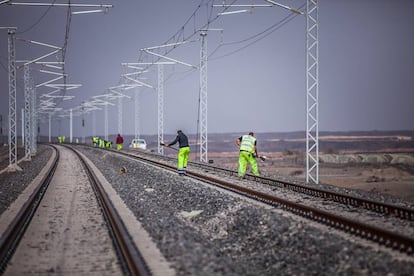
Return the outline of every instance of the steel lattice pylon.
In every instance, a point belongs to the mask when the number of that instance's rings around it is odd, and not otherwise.
[[[123,118],[123,97],[119,97],[118,100],[118,134],[123,135],[123,128],[122,124]]]
[[[16,64],[15,41],[15,34],[16,30],[13,28],[8,28],[8,42],[9,64],[9,119],[8,117],[9,125],[9,165],[8,170],[12,172],[17,170],[21,170],[17,164],[17,138],[16,133],[17,129],[16,118]]]
[[[163,129],[164,121],[163,123],[164,117],[163,113],[164,109],[164,79],[163,64],[158,64],[158,153],[163,155],[164,153],[164,147],[160,145],[163,143],[164,137]]]
[[[134,126],[135,130],[134,133],[135,137],[133,138],[140,138],[140,118],[139,93],[139,89],[137,89],[137,91],[134,95],[134,111],[135,115]]]
[[[73,111],[71,107],[69,110],[69,142],[72,143],[73,141]]]
[[[207,39],[206,41],[207,32],[201,32],[200,34],[202,38],[202,42],[200,56],[200,162],[207,162],[208,158],[207,127]]]
[[[307,0],[307,26],[306,49],[307,52],[306,57],[306,77],[307,93],[306,110],[307,114],[306,127],[306,171],[307,169],[306,182],[308,183],[311,181],[317,184],[319,181],[319,167],[318,152],[319,148],[318,141],[318,90],[319,86],[318,79],[318,13],[318,4],[317,0]]]
[[[50,144],[51,142],[51,136],[52,138],[51,130],[51,126],[52,118],[51,120],[52,114],[50,113],[48,113],[48,140]]]
[[[31,148],[31,156],[35,156],[37,153],[37,132],[38,124],[36,108],[36,101],[37,103],[35,89],[33,86],[30,91],[31,105],[30,110],[31,108],[31,144],[30,142]]]
[[[106,101],[104,111],[104,120],[105,124],[104,129],[104,138],[107,142],[108,138],[108,104]]]
[[[96,134],[96,110],[95,110],[93,111],[92,112],[92,136],[96,136],[97,132]]]
[[[24,124],[25,140],[24,144],[25,148],[25,159],[27,160],[31,160],[31,139],[32,141],[31,134],[32,134],[31,129],[32,122],[31,121],[31,91],[32,89],[30,81],[30,66],[28,65],[24,65],[24,95],[25,99],[24,106]]]

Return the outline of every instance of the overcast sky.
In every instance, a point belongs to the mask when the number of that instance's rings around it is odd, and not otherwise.
[[[0,27],[17,27],[17,35],[16,50],[17,60],[31,60],[50,52],[49,48],[24,41],[31,40],[63,47],[68,26],[65,71],[68,75],[67,83],[83,85],[78,89],[67,91],[66,95],[75,95],[74,99],[61,102],[59,106],[66,110],[77,107],[84,101],[91,101],[91,97],[106,93],[108,88],[123,83],[122,74],[134,71],[120,65],[126,62],[151,62],[156,57],[144,53],[139,49],[188,40],[193,41],[174,48],[169,47],[168,57],[196,66],[200,63],[201,40],[198,30],[202,28],[219,29],[224,31],[209,31],[206,38],[208,53],[208,133],[241,132],[281,132],[306,130],[306,16],[294,16],[287,10],[279,8],[255,8],[251,12],[216,17],[224,8],[212,7],[213,1],[201,0],[111,0],[103,1],[89,0],[82,3],[115,5],[105,14],[77,14],[67,19],[68,9],[63,7],[31,7],[0,4]],[[414,130],[414,15],[414,0],[320,0],[319,5],[319,131]],[[199,102],[200,71],[183,65],[164,65],[164,133],[174,133],[178,128],[190,133],[197,133]],[[140,134],[157,134],[157,90],[143,87],[124,91],[129,97],[123,101],[123,134],[134,134],[134,97],[139,94]],[[3,129],[7,128],[8,102],[8,77],[7,30],[0,30],[0,87],[1,91],[0,112],[3,118]],[[69,134],[69,120],[53,116],[53,135]],[[18,117],[23,106],[23,70],[19,68],[17,84]],[[146,83],[157,89],[157,66],[153,65],[143,76]],[[109,107],[109,133],[117,133],[117,105]],[[51,75],[39,72],[40,67],[33,66],[33,78],[35,85],[51,79]],[[97,134],[104,134],[104,110],[95,111]],[[283,4],[304,10],[306,0],[279,0]],[[85,114],[86,135],[92,135],[92,114]],[[74,136],[80,136],[81,117],[74,117]],[[225,1],[237,4],[267,4],[260,0]],[[51,92],[50,88],[41,87],[36,90],[38,96]],[[43,135],[47,135],[48,127],[45,121],[40,127]],[[48,61],[62,59],[62,54],[47,59]],[[57,0],[56,4],[68,1]]]

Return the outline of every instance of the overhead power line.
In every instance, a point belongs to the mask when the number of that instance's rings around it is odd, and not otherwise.
[[[53,6],[49,6],[45,12],[41,15],[39,19],[28,28],[22,31],[16,33],[19,34],[17,35],[23,34],[31,30],[37,26],[44,18],[48,13],[52,7]],[[51,5],[55,4],[56,0],[53,0],[53,4]]]
[[[254,44],[265,38],[274,32],[278,30],[284,26],[298,16],[299,14],[295,13],[291,13],[285,17],[281,20],[262,31],[256,34],[244,39],[237,41],[233,42],[223,43],[219,45],[213,50],[209,56],[209,60],[215,60],[232,55],[244,49],[245,49]],[[258,38],[257,39],[246,45],[235,50],[215,58],[211,58],[221,47],[226,46],[240,44],[251,40],[256,38]],[[300,10],[304,8],[306,4],[304,4],[297,9]]]

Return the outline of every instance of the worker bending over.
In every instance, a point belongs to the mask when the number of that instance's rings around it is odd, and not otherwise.
[[[244,178],[247,168],[247,164],[250,164],[251,171],[255,176],[259,175],[257,162],[255,158],[260,156],[257,153],[257,141],[252,131],[248,135],[244,135],[235,140],[239,148],[239,159],[238,176],[240,179]]]

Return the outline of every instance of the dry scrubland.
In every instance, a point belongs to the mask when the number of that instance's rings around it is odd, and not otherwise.
[[[320,133],[319,140],[319,179],[320,183],[384,194],[393,195],[414,203],[414,132],[369,132],[347,133]],[[265,162],[259,161],[259,167],[262,174],[276,177],[293,177],[304,181],[306,177],[305,145],[305,133],[257,133],[259,154],[268,157]],[[209,135],[208,156],[214,163],[231,168],[237,168],[238,155],[235,140],[242,133],[234,133],[230,134],[217,134]],[[191,159],[198,160],[197,148],[193,145]],[[175,152],[166,151],[172,156]]]

